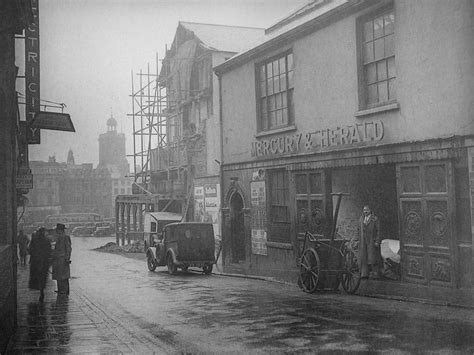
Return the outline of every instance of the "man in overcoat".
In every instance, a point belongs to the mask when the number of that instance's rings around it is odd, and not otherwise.
[[[56,240],[55,247],[53,252],[52,261],[52,279],[57,281],[57,293],[64,295],[69,295],[69,287],[70,269],[71,255],[72,249],[70,236],[65,234],[65,224],[57,224],[56,229]]]
[[[377,279],[379,276],[378,268],[380,263],[380,235],[379,233],[380,229],[379,220],[372,212],[369,206],[365,205],[363,208],[363,215],[360,217],[358,229],[359,239],[359,255],[358,260],[362,278],[369,278]]]

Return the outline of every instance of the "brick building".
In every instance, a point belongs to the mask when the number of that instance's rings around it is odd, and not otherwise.
[[[16,90],[16,77],[18,69],[15,65],[15,35],[21,35],[23,31],[32,21],[31,3],[26,1],[12,0],[5,0],[0,3],[0,118],[2,125],[0,132],[0,149],[2,153],[0,157],[0,193],[2,200],[0,207],[0,282],[1,286],[0,291],[0,352],[4,351],[8,341],[16,325],[16,233],[17,195],[16,186],[17,160],[19,156],[19,124],[17,115],[18,109]]]

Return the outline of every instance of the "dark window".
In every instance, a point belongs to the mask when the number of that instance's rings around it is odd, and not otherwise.
[[[393,9],[386,10],[372,14],[359,20],[360,55],[361,61],[361,77],[363,84],[361,88],[361,108],[370,108],[396,101],[396,87],[395,52],[394,45],[395,15]]]
[[[292,53],[285,53],[285,54],[265,62],[258,65],[257,70],[258,113],[258,131],[266,131],[278,128],[285,127],[294,123],[293,86],[293,77],[294,69]]]
[[[307,231],[319,234],[324,234],[327,222],[325,217],[324,194],[324,188],[323,173],[319,171],[308,171],[295,174],[295,187],[296,197],[297,219],[297,233],[303,233]]]
[[[270,225],[269,240],[277,242],[290,242],[290,228],[289,205],[288,173],[284,170],[274,170],[269,175]]]

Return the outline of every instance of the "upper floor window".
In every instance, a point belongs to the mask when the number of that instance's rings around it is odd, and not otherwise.
[[[273,58],[265,62],[258,64],[257,70],[258,110],[258,131],[265,131],[285,127],[294,123],[293,86],[293,74],[294,70],[293,61],[293,55],[290,51],[284,54]]]
[[[394,40],[395,16],[393,9],[386,10],[379,11],[361,19],[359,25],[361,64],[360,70],[362,86],[360,95],[361,105],[361,109],[374,107],[396,101],[396,82]]]

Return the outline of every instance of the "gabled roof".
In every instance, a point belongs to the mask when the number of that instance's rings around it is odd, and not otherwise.
[[[179,21],[179,25],[192,32],[200,41],[201,39],[203,45],[211,50],[237,53],[255,46],[263,41],[264,37],[264,29],[260,28],[233,26],[184,22]]]

